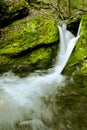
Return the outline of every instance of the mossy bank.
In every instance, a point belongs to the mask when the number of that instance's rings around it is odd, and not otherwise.
[[[56,24],[51,15],[52,14],[44,14],[42,15],[37,17],[30,20],[20,20],[13,23],[6,28],[8,29],[3,29],[6,31],[2,31],[1,35],[0,46],[0,72],[4,72],[10,70],[11,70],[17,73],[26,73],[33,70],[38,69],[45,69],[50,67],[54,60],[57,52],[59,36],[58,38],[58,29]]]
[[[81,23],[81,35],[78,41],[77,42],[76,46],[73,51],[67,64],[64,69],[62,73],[65,75],[67,75],[66,80],[64,86],[64,87],[59,88],[58,93],[56,97],[56,103],[55,107],[57,110],[56,114],[55,112],[55,117],[57,117],[56,121],[55,125],[56,124],[57,129],[64,130],[62,129],[73,130],[86,130],[87,128],[87,92],[87,14],[86,14],[82,16]],[[62,127],[61,129],[61,125],[62,123]]]
[[[75,49],[73,51],[73,53],[72,53],[70,58],[63,72],[65,74],[69,76],[73,76],[75,81],[80,83],[83,85],[81,86],[86,85],[87,87],[87,80],[86,82],[87,72],[87,14],[83,15],[82,17],[80,25],[81,23],[81,34],[79,40],[77,42]]]

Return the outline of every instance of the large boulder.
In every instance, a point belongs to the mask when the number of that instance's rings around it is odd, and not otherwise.
[[[28,3],[24,0],[1,0],[0,3],[0,27],[6,26],[7,25],[11,23],[16,20],[20,19],[28,15],[29,7],[28,8]]]
[[[73,76],[75,81],[79,83],[80,85],[85,86],[83,85],[87,86],[87,14],[86,14],[82,16],[81,23],[81,35],[78,41],[77,42],[76,46],[72,54],[71,55],[71,56],[63,72],[65,74],[69,76]]]
[[[11,69],[13,71],[17,73],[27,73],[30,71],[37,69],[41,69],[50,67],[54,60],[57,52],[59,36],[58,38],[58,29],[53,19],[50,14],[44,14],[42,15],[37,17],[30,20],[26,19],[17,21],[13,23],[8,27],[7,27],[3,29],[1,34],[2,34],[0,42],[0,72],[5,72]]]

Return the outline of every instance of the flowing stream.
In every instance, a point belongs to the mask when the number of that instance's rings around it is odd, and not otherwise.
[[[66,26],[65,22],[63,23],[58,25],[60,36],[60,48],[57,55],[56,60],[56,62],[50,73],[40,75],[37,73],[33,73],[28,76],[24,78],[21,78],[15,75],[11,72],[6,73],[1,76],[0,79],[0,130],[53,130],[53,126],[50,124],[52,120],[53,116],[52,110],[51,109],[50,104],[45,102],[45,99],[49,97],[51,98],[55,95],[57,90],[59,86],[63,86],[64,84],[65,78],[61,73],[64,68],[75,45],[77,40],[78,40],[79,36],[75,37],[67,30],[66,31]]]

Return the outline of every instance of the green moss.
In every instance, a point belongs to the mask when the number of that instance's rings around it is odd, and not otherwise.
[[[31,71],[37,70],[40,69],[46,69],[50,67],[51,67],[54,57],[55,59],[57,47],[55,49],[55,46],[53,46],[49,48],[41,48],[32,52],[29,54],[27,54],[21,57],[12,58],[6,55],[4,56],[0,56],[0,73],[5,72],[9,70],[11,70],[17,74],[20,74],[20,76],[26,76],[26,74],[27,74]]]
[[[28,5],[27,2],[25,0],[20,0],[20,2],[16,2],[16,1],[14,2],[15,4],[11,4],[11,5],[13,5],[13,8],[11,9],[11,12],[14,12],[16,10],[20,9],[21,7],[27,7],[28,8]],[[10,4],[10,3],[9,4]]]
[[[58,30],[53,20],[49,17],[47,16],[49,15],[45,15],[41,16],[35,19],[29,20],[31,21],[26,22],[22,23],[24,22],[18,21],[13,23],[12,26],[16,26],[14,27],[19,29],[13,31],[9,31],[8,34],[9,35],[8,38],[1,47],[2,47],[0,51],[0,54],[9,54],[9,53],[11,54],[25,50],[26,48],[30,48],[40,44],[48,44],[58,41]]]
[[[32,65],[36,64],[38,66],[42,66],[40,67],[45,66],[46,66],[50,63],[52,59],[52,56],[51,58],[53,51],[51,48],[44,49],[46,48],[41,48],[23,57],[23,59],[21,58],[17,58],[17,62],[20,62],[17,64],[22,63],[23,64],[27,64],[31,65],[32,63]],[[50,58],[49,56],[50,54]],[[49,63],[48,62],[49,60]]]

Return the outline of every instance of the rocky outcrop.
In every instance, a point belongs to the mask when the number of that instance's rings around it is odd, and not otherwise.
[[[13,23],[8,27],[4,28],[4,30],[2,30],[0,44],[0,72],[4,72],[10,70],[10,69],[15,72],[17,73],[21,73],[23,74],[36,69],[41,69],[50,67],[54,60],[57,52],[59,36],[58,38],[58,29],[53,19],[50,14],[45,14],[40,16],[39,16],[30,20],[26,19],[17,21]]]

